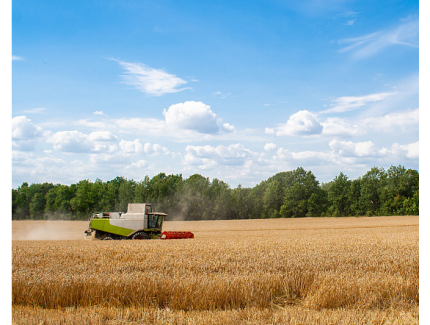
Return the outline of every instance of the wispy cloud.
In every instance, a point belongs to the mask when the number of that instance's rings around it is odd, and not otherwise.
[[[322,114],[335,113],[340,113],[354,110],[361,107],[373,102],[381,101],[390,96],[396,94],[396,92],[385,92],[383,93],[378,93],[361,96],[345,96],[336,98],[332,102],[332,107],[319,113]]]
[[[103,111],[94,111],[93,114],[95,115],[102,116],[106,116],[105,112],[104,114]]]
[[[221,91],[217,91],[212,94],[215,96],[217,96],[221,98],[222,99],[224,99],[230,96],[231,96],[231,92],[225,93],[219,92]]]
[[[20,61],[24,60],[24,58],[19,56],[12,55],[12,61]]]
[[[188,89],[191,87],[178,88],[188,82],[174,75],[160,69],[156,69],[141,63],[131,63],[115,59],[109,59],[117,62],[124,70],[125,74],[121,76],[124,83],[132,86],[146,94],[154,96],[160,96],[169,93],[174,93]]]
[[[350,38],[339,40],[339,44],[346,44],[343,48],[338,51],[341,53],[345,53],[349,52],[352,54],[353,58],[358,60],[366,58],[376,54],[386,48],[393,45],[400,45],[419,48],[419,23],[418,19],[413,19],[402,23],[396,27],[375,32],[365,35],[353,38]]]
[[[33,114],[38,114],[42,113],[46,111],[46,108],[38,107],[40,108],[35,108],[23,111],[24,113]]]

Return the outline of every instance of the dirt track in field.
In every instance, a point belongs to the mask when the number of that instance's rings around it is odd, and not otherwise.
[[[168,231],[192,231],[196,238],[201,237],[220,237],[231,235],[232,231],[248,236],[252,234],[256,236],[262,235],[267,236],[267,231],[271,231],[271,234],[275,236],[280,234],[295,233],[302,231],[313,231],[317,232],[324,231],[331,229],[348,230],[359,228],[373,228],[378,231],[383,231],[385,228],[419,226],[419,216],[400,216],[395,217],[325,218],[283,219],[232,220],[202,221],[167,221],[164,223],[163,230]],[[84,232],[88,227],[88,221],[12,221],[12,240],[85,240],[86,237]],[[87,240],[92,239],[88,236]]]

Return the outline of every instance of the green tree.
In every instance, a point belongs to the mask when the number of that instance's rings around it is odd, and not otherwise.
[[[57,184],[46,193],[45,198],[46,202],[45,209],[45,215],[50,218],[63,219],[73,219],[72,208],[70,202],[75,196],[75,191],[76,187],[73,183],[71,186]]]
[[[308,200],[307,207],[308,211],[306,214],[307,217],[320,217],[324,215],[327,210],[328,200],[327,196],[327,192],[319,188],[313,193],[311,195]]]
[[[240,183],[236,188],[231,190],[231,200],[232,208],[231,206],[233,218],[240,219],[244,219],[250,217],[254,208],[254,201],[250,197],[252,189],[250,188],[243,188]]]
[[[118,200],[116,205],[117,209],[117,211],[123,211],[123,212],[127,211],[128,204],[133,202],[134,196],[135,198],[134,191],[135,183],[134,181],[130,181],[126,181],[121,183],[118,190]]]
[[[378,215],[381,204],[380,192],[386,178],[386,174],[384,168],[372,167],[361,179],[361,204],[364,209],[365,213],[370,216]]]
[[[357,178],[357,179],[352,180],[348,189],[348,199],[349,207],[351,215],[359,216],[365,214],[365,211],[361,204],[361,178]]]
[[[210,185],[209,196],[209,200],[213,202],[212,213],[212,219],[232,219],[232,210],[233,212],[231,191],[228,184],[216,178],[214,178]]]
[[[151,179],[147,179],[144,185],[145,193],[147,200],[155,205],[157,209],[161,211],[165,211],[169,214],[175,213],[179,206],[175,198],[175,194],[180,193],[183,183],[182,175],[167,175],[164,173],[160,173]]]
[[[292,186],[287,188],[285,192],[284,206],[282,214],[286,217],[306,217],[309,211],[308,202],[313,193],[316,195],[312,200],[312,204],[318,201],[317,197],[323,193],[319,189],[319,183],[310,171],[305,171],[301,166],[292,172]],[[312,214],[316,212],[313,210]]]
[[[350,210],[349,194],[351,182],[346,175],[341,171],[340,174],[331,182],[327,188],[328,199],[330,202],[330,207],[329,211],[332,216],[338,216],[340,217],[350,215],[351,211]]]
[[[210,185],[209,178],[204,177],[199,174],[194,174],[185,180],[183,187],[177,197],[179,201],[179,212],[181,216],[185,218],[185,220],[204,220],[210,218],[210,209],[208,209],[207,205],[209,202],[206,198]]]
[[[100,203],[103,191],[103,183],[98,179],[94,184],[88,180],[84,180],[79,182],[76,186],[76,194],[74,198],[70,201],[71,207],[74,213],[78,219],[86,218],[94,212],[100,210]]]
[[[33,219],[42,219],[44,214],[45,206],[45,201],[43,193],[39,192],[40,193],[35,193],[35,194],[32,198],[29,206],[30,210],[30,217]]]

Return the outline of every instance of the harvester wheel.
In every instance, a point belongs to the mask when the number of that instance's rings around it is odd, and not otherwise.
[[[132,239],[135,240],[144,240],[149,239],[149,235],[147,233],[140,231],[142,232],[138,232],[133,235]]]
[[[113,238],[112,237],[107,235],[108,236],[105,236],[103,240],[113,240]]]

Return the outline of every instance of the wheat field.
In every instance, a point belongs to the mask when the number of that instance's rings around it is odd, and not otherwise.
[[[87,226],[87,222],[12,222],[12,316],[14,324],[246,324],[419,324],[419,218],[414,216],[398,217],[352,218],[325,218],[176,222],[166,222],[164,230],[188,230],[194,232],[196,238],[187,240],[113,241],[84,240],[83,232]]]

